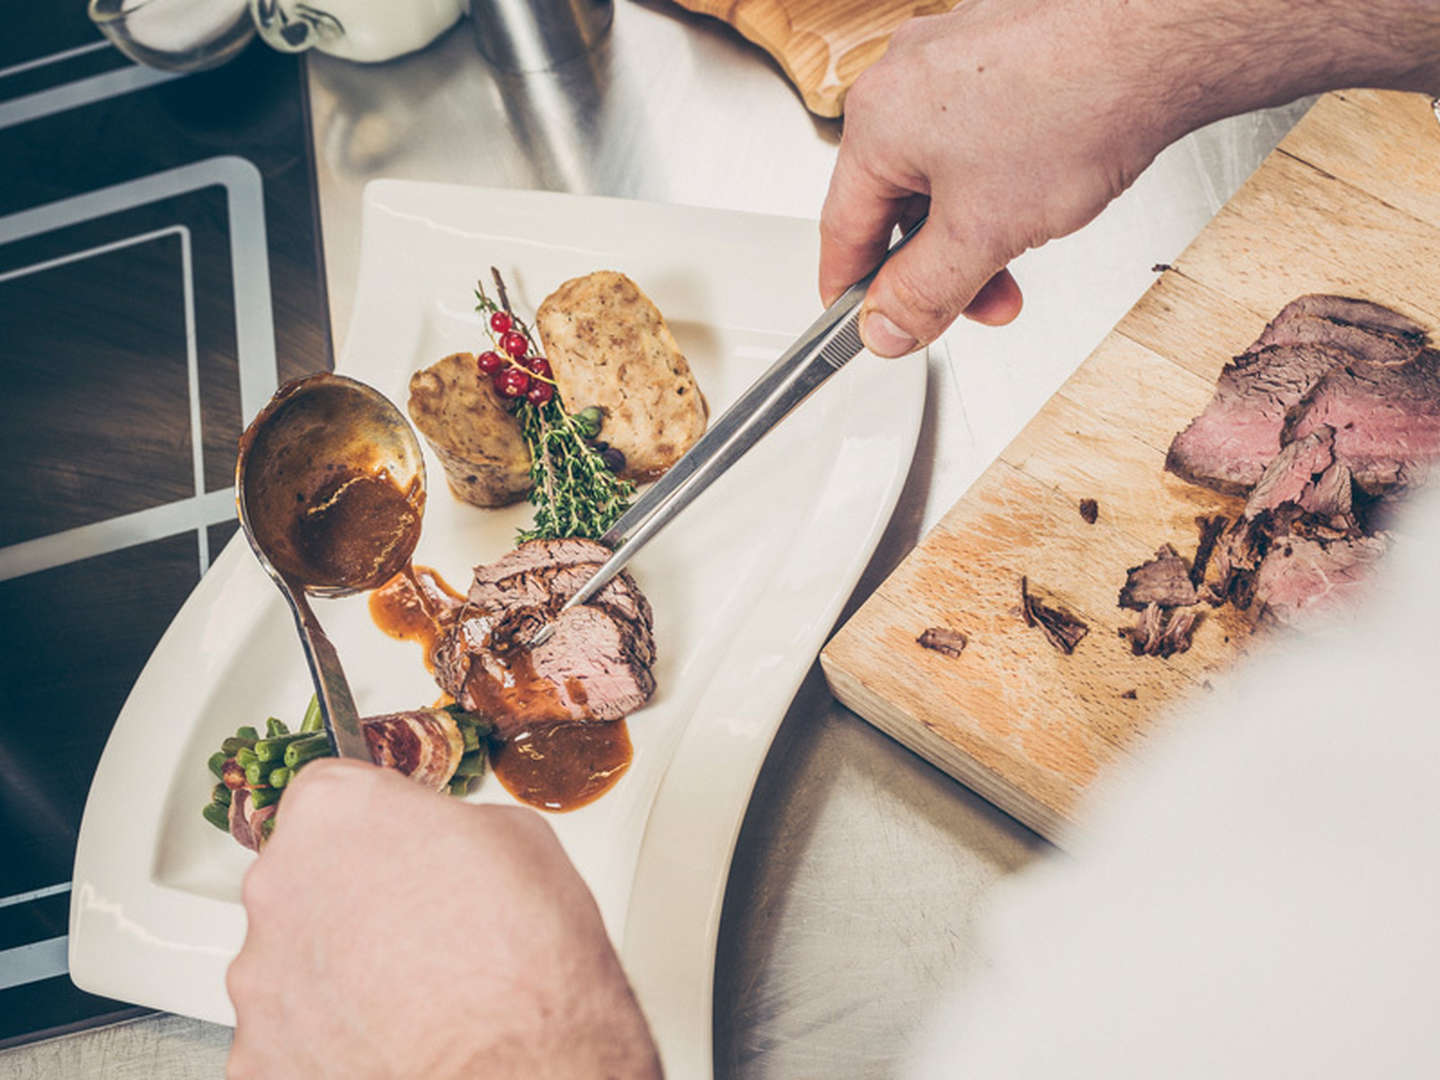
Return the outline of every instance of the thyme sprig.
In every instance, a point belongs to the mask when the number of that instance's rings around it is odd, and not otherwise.
[[[594,406],[571,415],[556,389],[551,399],[538,406],[521,398],[511,399],[510,405],[532,457],[530,502],[535,506],[534,527],[518,532],[517,544],[531,540],[576,537],[598,539],[628,508],[636,487],[610,470],[602,453],[589,443],[599,432],[603,414]],[[523,319],[515,312],[498,269],[491,267],[498,301],[487,293],[482,282],[476,282],[476,309],[485,316],[484,324],[498,351],[500,344],[489,324],[489,316],[500,310],[510,315],[514,327],[534,346],[537,339]]]

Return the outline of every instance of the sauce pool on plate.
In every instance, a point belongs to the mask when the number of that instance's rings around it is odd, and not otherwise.
[[[633,752],[625,720],[551,726],[519,735],[491,748],[491,766],[507,791],[524,803],[551,811],[572,810],[588,804],[610,789],[628,768]]]

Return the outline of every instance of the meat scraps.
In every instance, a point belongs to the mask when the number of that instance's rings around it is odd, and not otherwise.
[[[1127,571],[1127,580],[1119,595],[1118,603],[1121,607],[1142,610],[1153,604],[1169,608],[1187,606],[1196,603],[1198,599],[1195,586],[1191,579],[1190,569],[1171,545],[1165,544],[1158,549],[1155,558]]]
[[[1166,658],[1178,652],[1185,652],[1190,646],[1194,630],[1201,616],[1195,607],[1171,609],[1152,602],[1144,608],[1133,627],[1122,628],[1119,632],[1122,637],[1128,638],[1134,655],[1151,655]]]
[[[1196,552],[1191,565],[1190,580],[1197,590],[1203,586],[1216,543],[1223,532],[1228,520],[1222,515],[1196,517],[1195,521],[1200,531]]]
[[[651,607],[628,572],[617,576],[589,602],[559,614],[560,608],[611,554],[606,546],[584,539],[536,540],[520,546],[494,562],[476,567],[465,605],[439,639],[433,658],[437,682],[464,707],[492,719],[501,738],[557,724],[616,720],[641,707],[653,693],[655,648]],[[546,622],[554,622],[554,635],[533,649],[524,644]]]
[[[1048,641],[1056,648],[1066,655],[1073,653],[1075,646],[1088,634],[1088,624],[1063,608],[1048,605],[1036,599],[1029,591],[1028,578],[1022,575],[1020,582],[1021,600],[1021,614],[1027,626],[1038,626]]]
[[[968,636],[962,632],[943,627],[929,627],[916,638],[918,644],[924,648],[952,657],[959,657],[968,643]]]

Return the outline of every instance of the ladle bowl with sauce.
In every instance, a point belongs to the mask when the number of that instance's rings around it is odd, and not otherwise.
[[[379,586],[408,565],[419,538],[426,491],[423,453],[404,415],[378,391],[356,380],[323,371],[282,386],[242,435],[235,474],[239,518],[253,552],[291,605],[328,731],[339,755],[369,760],[369,752],[338,656],[305,596],[339,597]]]

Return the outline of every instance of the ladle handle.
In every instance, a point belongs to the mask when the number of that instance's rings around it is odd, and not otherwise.
[[[304,593],[293,588],[282,588],[290,602],[316,692],[325,728],[337,755],[343,758],[355,758],[368,762],[372,760],[367,741],[360,727],[358,712],[336,650],[309,606]]]

